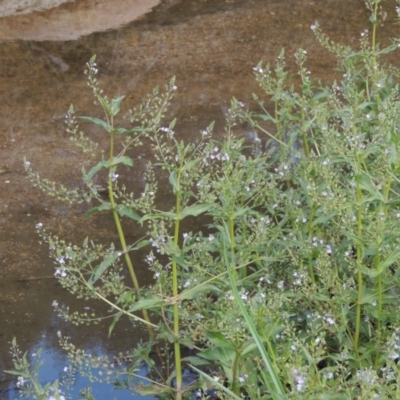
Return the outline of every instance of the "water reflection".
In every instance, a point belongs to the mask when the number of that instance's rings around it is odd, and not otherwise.
[[[40,381],[43,386],[50,381],[55,381],[64,382],[68,374],[68,367],[69,363],[65,354],[57,350],[59,348],[51,343],[53,341],[44,335],[39,341],[31,347],[31,354],[35,354],[40,350],[42,350],[40,359],[43,363],[40,369]],[[116,389],[111,385],[104,382],[91,382],[88,378],[73,374],[69,374],[69,380],[72,382],[71,389],[68,393],[72,399],[76,399],[80,398],[80,392],[85,389],[90,387],[92,390],[92,394],[96,400],[109,400],[113,399],[124,400],[138,400],[143,399],[143,396],[133,394],[131,390],[125,389]],[[4,400],[13,400],[20,398],[18,391],[15,386],[12,384],[0,394],[0,398]],[[106,348],[101,345],[94,346],[86,345],[86,351],[99,357],[110,355],[110,349]],[[148,368],[144,366],[135,372],[137,376],[137,382],[144,385],[146,381],[139,378],[141,376],[145,377],[148,373]],[[102,378],[99,373],[99,371],[93,371],[96,378]],[[147,400],[155,399],[155,397],[150,396],[146,396]]]
[[[121,348],[129,348],[138,334],[130,332],[128,326],[115,341],[107,341],[107,328],[92,330],[64,326],[54,317],[51,305],[54,299],[61,303],[71,303],[71,299],[52,278],[53,266],[47,255],[47,249],[39,245],[34,229],[36,223],[41,222],[49,230],[78,245],[88,235],[101,242],[119,241],[111,227],[113,221],[106,215],[98,215],[86,220],[81,219],[86,206],[70,208],[59,204],[44,196],[27,182],[22,166],[22,156],[26,157],[43,177],[60,182],[69,187],[77,187],[82,166],[89,167],[90,161],[77,150],[64,133],[64,115],[72,101],[80,114],[99,116],[82,73],[85,63],[96,53],[100,69],[99,82],[113,96],[126,95],[126,108],[132,107],[156,85],[162,85],[175,75],[178,89],[168,117],[178,117],[177,134],[189,141],[212,121],[216,120],[216,136],[223,134],[223,114],[228,108],[231,97],[235,96],[251,107],[252,101],[251,92],[259,92],[251,70],[261,60],[272,62],[284,45],[289,66],[293,67],[293,53],[299,47],[307,48],[309,56],[308,67],[313,75],[328,81],[341,76],[332,72],[333,58],[316,43],[309,27],[316,19],[333,40],[354,46],[358,45],[360,34],[368,25],[368,13],[361,2],[350,2],[346,0],[326,0],[322,2],[306,0],[246,0],[165,0],[143,17],[120,28],[64,42],[25,40],[4,41],[12,32],[16,17],[0,19],[3,40],[0,44],[0,188],[2,195],[0,211],[0,389],[8,388],[8,377],[2,371],[12,367],[8,353],[9,343],[14,335],[18,338],[21,348],[32,353],[34,347],[42,343],[50,354],[57,348],[55,331],[61,329],[76,339],[75,343],[90,348],[95,344],[105,351],[116,342]],[[149,149],[143,148],[133,170],[128,170],[128,180],[139,190],[146,158],[151,155]],[[384,26],[379,28],[382,43],[397,34],[391,23],[395,21],[394,1],[387,1],[388,17]],[[108,138],[90,127],[89,135],[100,142],[101,148],[107,148]],[[59,10],[71,10],[84,2],[62,4]],[[142,283],[152,278],[144,268],[140,277]],[[133,241],[137,233],[132,227],[127,240]],[[35,26],[33,20],[26,19],[28,27]],[[93,3],[116,4],[114,0]],[[60,358],[59,368],[64,368],[64,360]],[[44,25],[40,32],[47,33]],[[50,359],[57,360],[59,356],[55,355]]]

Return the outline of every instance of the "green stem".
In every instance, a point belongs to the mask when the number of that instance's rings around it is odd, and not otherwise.
[[[116,207],[114,196],[112,180],[111,174],[114,170],[112,163],[114,156],[114,134],[110,133],[110,152],[109,156],[110,164],[108,182],[108,189],[111,208],[123,253],[133,285],[139,299],[140,297],[140,287],[127,247],[124,233],[122,228],[120,219]],[[155,342],[155,333],[147,310],[143,309],[142,310],[143,319],[147,322],[145,324],[150,338],[153,343]],[[159,347],[156,343],[155,348],[160,365],[163,365],[163,357]],[[111,117],[111,126],[113,126],[113,120]]]
[[[139,297],[140,292],[140,288],[138,280],[134,270],[133,266],[128,250],[126,243],[125,236],[123,231],[118,213],[116,207],[114,196],[112,178],[113,177],[109,176],[108,181],[108,189],[112,212],[120,241],[121,246],[131,279],[135,290]],[[110,153],[109,157],[110,161],[110,176],[113,171],[114,172],[111,166],[113,160],[114,154],[114,135],[112,132],[110,135]],[[142,310],[143,315],[144,319],[148,322],[146,325],[148,329],[151,339],[154,340],[154,330],[152,329],[150,319],[148,315],[147,310]]]
[[[235,357],[232,369],[232,389],[233,393],[239,396],[240,394],[240,388],[238,384],[238,373],[239,369],[238,367],[240,356],[240,352],[236,352],[235,355]]]
[[[265,371],[269,376],[266,376],[265,382],[271,394],[273,400],[278,400],[276,399],[282,400],[286,399],[284,388],[266,350],[263,342],[257,331],[252,319],[249,314],[240,296],[233,273],[235,269],[234,260],[229,259],[227,250],[224,243],[224,259],[227,270],[232,293],[239,308],[246,322],[246,325],[251,333],[260,353],[264,363]],[[225,228],[229,229],[225,224]]]
[[[235,245],[234,223],[234,215],[233,211],[229,217],[228,225],[229,229],[229,233],[230,247],[232,260],[234,259]],[[233,270],[233,273],[235,281],[237,281],[237,275],[236,270]]]
[[[359,339],[361,322],[361,309],[363,289],[363,275],[361,271],[362,263],[362,196],[360,184],[361,176],[359,171],[356,181],[356,194],[358,211],[357,220],[357,281],[358,291],[356,311],[356,324],[354,336],[354,351],[358,354]]]
[[[278,140],[277,141],[281,144],[280,149],[280,153],[281,159],[283,162],[285,153],[285,148],[286,147],[282,146],[283,140],[282,129],[281,124],[279,120],[278,106],[278,102],[276,100],[274,103],[274,113],[276,124],[277,132],[276,136]]]
[[[374,72],[376,73],[377,62],[376,51],[376,38],[377,32],[378,18],[377,20],[378,14],[378,5],[379,1],[376,1],[373,13],[373,18],[372,25],[373,23],[372,36],[372,44],[373,62]]]
[[[310,212],[309,223],[309,238],[310,242],[312,241],[313,233],[314,233],[312,224],[314,220],[316,211],[315,208],[315,204],[312,204]],[[312,260],[311,254],[309,251],[308,260],[309,273],[312,284],[314,286],[316,285],[316,281],[315,277],[314,268]]]
[[[308,160],[310,160],[310,152],[308,140],[307,132],[305,128],[305,116],[302,104],[301,106],[302,110],[301,111],[302,129],[303,140],[303,144],[305,151],[307,159]]]
[[[176,400],[182,400],[182,377],[181,354],[179,340],[180,333],[179,316],[179,303],[177,302],[173,305],[174,337],[174,350],[175,362],[176,384]],[[178,248],[179,243],[180,221],[181,204],[180,201],[180,190],[181,168],[178,169],[176,192],[176,216],[174,234],[174,248]],[[173,295],[174,297],[178,297],[178,266],[175,257],[172,262]]]
[[[377,275],[377,280],[378,306],[378,310],[377,333],[377,337],[378,343],[380,342],[382,330],[382,323],[385,321],[382,321],[383,297],[382,273],[381,272]],[[382,208],[381,206],[381,210],[386,216],[387,211],[387,207],[389,199],[389,195],[392,181],[389,177],[389,181],[386,184],[384,190],[384,202]],[[378,253],[375,260],[375,268],[380,271],[381,265],[381,261],[379,252],[378,248]]]

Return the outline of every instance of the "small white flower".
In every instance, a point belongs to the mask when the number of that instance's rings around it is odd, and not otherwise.
[[[116,181],[119,176],[119,175],[114,172],[112,172],[109,174],[109,178],[113,181]]]
[[[172,88],[174,91],[177,90],[177,86],[175,84]]]
[[[24,160],[24,167],[25,169],[29,169],[31,164],[30,162],[26,160],[25,162]]]
[[[246,293],[241,293],[240,295],[241,299],[247,301],[248,297]]]
[[[40,229],[44,226],[43,225],[42,223],[37,223],[35,227],[37,228],[35,229]]]
[[[22,377],[18,377],[16,385],[19,387],[22,387],[24,385],[25,381],[26,380]]]
[[[55,299],[52,303],[53,308],[54,307],[58,307],[58,303]]]

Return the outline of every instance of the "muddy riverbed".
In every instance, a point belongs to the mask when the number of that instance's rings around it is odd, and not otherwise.
[[[272,62],[284,46],[289,67],[293,65],[293,54],[298,47],[307,49],[309,57],[308,65],[312,75],[329,82],[336,78],[332,57],[320,47],[309,26],[316,20],[333,40],[354,46],[358,45],[361,31],[369,27],[367,11],[362,0],[177,0],[154,1],[152,10],[139,17],[143,10],[120,22],[121,26],[110,25],[106,30],[100,28],[104,15],[95,19],[89,11],[99,4],[116,6],[116,0],[65,2],[55,9],[0,18],[0,333],[0,389],[8,388],[7,398],[14,396],[3,370],[10,368],[9,343],[15,335],[23,350],[32,351],[40,342],[50,353],[56,346],[56,331],[62,329],[74,337],[76,343],[88,348],[100,346],[113,351],[131,344],[143,334],[140,330],[116,341],[106,341],[107,328],[91,330],[66,326],[56,319],[51,306],[53,300],[63,303],[71,300],[52,277],[54,270],[46,248],[38,243],[34,225],[40,221],[46,228],[71,241],[81,243],[86,235],[100,241],[117,241],[110,218],[98,215],[86,220],[82,218],[87,206],[71,207],[50,200],[28,182],[22,161],[25,156],[40,175],[73,188],[79,184],[81,166],[89,166],[89,160],[70,142],[64,130],[64,118],[70,103],[82,115],[98,115],[83,74],[85,64],[93,54],[97,54],[100,84],[110,96],[126,95],[125,108],[134,107],[155,85],[164,85],[172,76],[176,76],[177,91],[168,117],[178,117],[176,133],[189,141],[212,120],[216,121],[216,136],[223,133],[223,116],[233,95],[251,106],[251,93],[258,91],[253,75],[253,67],[261,60]],[[386,3],[388,17],[380,31],[382,42],[387,44],[390,37],[400,36],[395,21],[394,0]],[[132,185],[140,185],[144,164],[140,162],[129,172]],[[81,31],[68,31],[59,21],[72,21],[75,16]],[[103,148],[107,149],[107,138],[91,130],[90,137],[98,139]],[[144,270],[141,280],[152,279]],[[131,232],[128,239],[134,240],[136,232]]]

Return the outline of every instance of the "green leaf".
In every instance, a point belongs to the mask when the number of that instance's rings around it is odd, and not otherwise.
[[[191,368],[196,371],[200,375],[209,381],[218,389],[224,392],[229,395],[232,400],[242,400],[242,397],[240,397],[227,388],[222,384],[217,381],[212,377],[208,375],[193,365],[191,365]]]
[[[111,103],[111,108],[110,112],[112,116],[116,116],[119,113],[120,109],[121,101],[127,96],[121,96],[117,98],[112,100]]]
[[[159,307],[167,304],[162,298],[155,296],[156,297],[144,298],[146,299],[141,299],[134,304],[134,305],[130,307],[128,311],[132,312],[140,310],[155,308],[159,308]]]
[[[91,208],[85,215],[84,217],[86,218],[98,212],[106,210],[111,210],[111,203],[107,202],[108,203],[103,203],[99,206]]]
[[[114,166],[120,164],[126,165],[129,166],[133,166],[133,161],[130,157],[126,156],[121,156],[119,157],[115,157],[113,158],[111,163],[110,166]]]
[[[331,96],[331,92],[328,90],[324,90],[315,94],[312,98],[313,101],[315,101],[326,98]]]
[[[189,363],[196,366],[204,366],[212,364],[211,362],[203,358],[194,356],[187,356],[189,357],[185,357],[181,360],[185,362],[185,363]]]
[[[107,114],[107,115],[111,115],[111,110],[110,106],[107,101],[106,99],[99,95],[98,94],[97,98],[99,101],[101,105]]]
[[[108,168],[109,166],[109,162],[104,160],[99,162],[93,167],[92,167],[88,174],[85,176],[85,180],[87,180],[91,181],[94,175],[98,172],[103,168]]]
[[[252,352],[257,349],[257,345],[254,340],[248,340],[245,345],[244,345],[242,349],[241,354],[243,356],[247,354]]]
[[[118,321],[123,314],[124,313],[120,312],[115,315],[111,324],[110,325],[108,333],[109,339],[115,326]]]
[[[236,348],[232,343],[225,338],[221,332],[206,331],[206,335],[207,339],[217,348],[227,348],[231,350],[235,350]]]
[[[240,310],[242,315],[246,322],[246,325],[250,332],[258,348],[260,354],[263,360],[264,366],[266,370],[265,373],[268,373],[268,377],[265,380],[273,399],[286,399],[284,387],[266,350],[263,342],[258,332],[252,319],[243,303],[236,285],[236,281],[233,272],[234,265],[231,265],[226,247],[224,244],[223,255],[225,264],[228,274],[232,293]],[[228,227],[225,224],[225,230],[224,234],[228,241],[229,235]]]
[[[261,119],[263,121],[271,121],[275,123],[275,119],[271,116],[267,114],[253,114],[252,117],[256,119]]]
[[[198,215],[207,211],[214,205],[210,203],[203,203],[201,204],[195,204],[191,206],[185,207],[182,211],[181,209],[180,218],[181,220],[187,217],[188,216],[198,216]]]
[[[28,373],[24,373],[23,371],[9,370],[5,370],[4,372],[8,374],[19,376],[21,376],[21,377],[29,379],[30,378],[30,374]]]
[[[136,127],[131,129],[119,128],[113,129],[112,133],[115,134],[129,134],[137,132],[144,132],[149,130],[145,128]]]
[[[394,263],[397,262],[400,256],[400,249],[396,249],[380,264],[380,268],[382,271],[386,269]]]
[[[95,270],[94,274],[88,281],[89,286],[92,286],[101,276],[116,260],[119,256],[118,253],[112,253],[107,256]]]
[[[210,284],[207,284],[203,285],[199,284],[199,285],[190,289],[186,291],[184,291],[180,294],[180,298],[183,300],[192,300],[197,294],[205,292],[215,292],[220,293],[221,291],[218,287]]]
[[[137,250],[149,245],[151,242],[148,240],[141,240],[143,241],[139,241],[134,247],[129,247],[129,250]]]
[[[112,129],[111,125],[107,122],[98,118],[94,117],[90,117],[83,116],[79,117],[79,118],[85,121],[90,122],[98,126],[99,126],[105,130],[110,133],[112,130]]]
[[[147,214],[142,217],[139,221],[141,223],[142,223],[147,220],[155,219],[168,218],[166,219],[176,220],[177,218],[177,216],[175,212],[160,212],[158,213],[153,213],[155,214],[149,213]]]
[[[139,221],[141,218],[137,212],[131,208],[125,205],[121,204],[120,204],[116,206],[116,210],[121,217],[125,216],[136,221]]]
[[[177,173],[175,170],[170,173],[169,180],[170,184],[172,185],[174,194],[176,193],[178,185]]]

